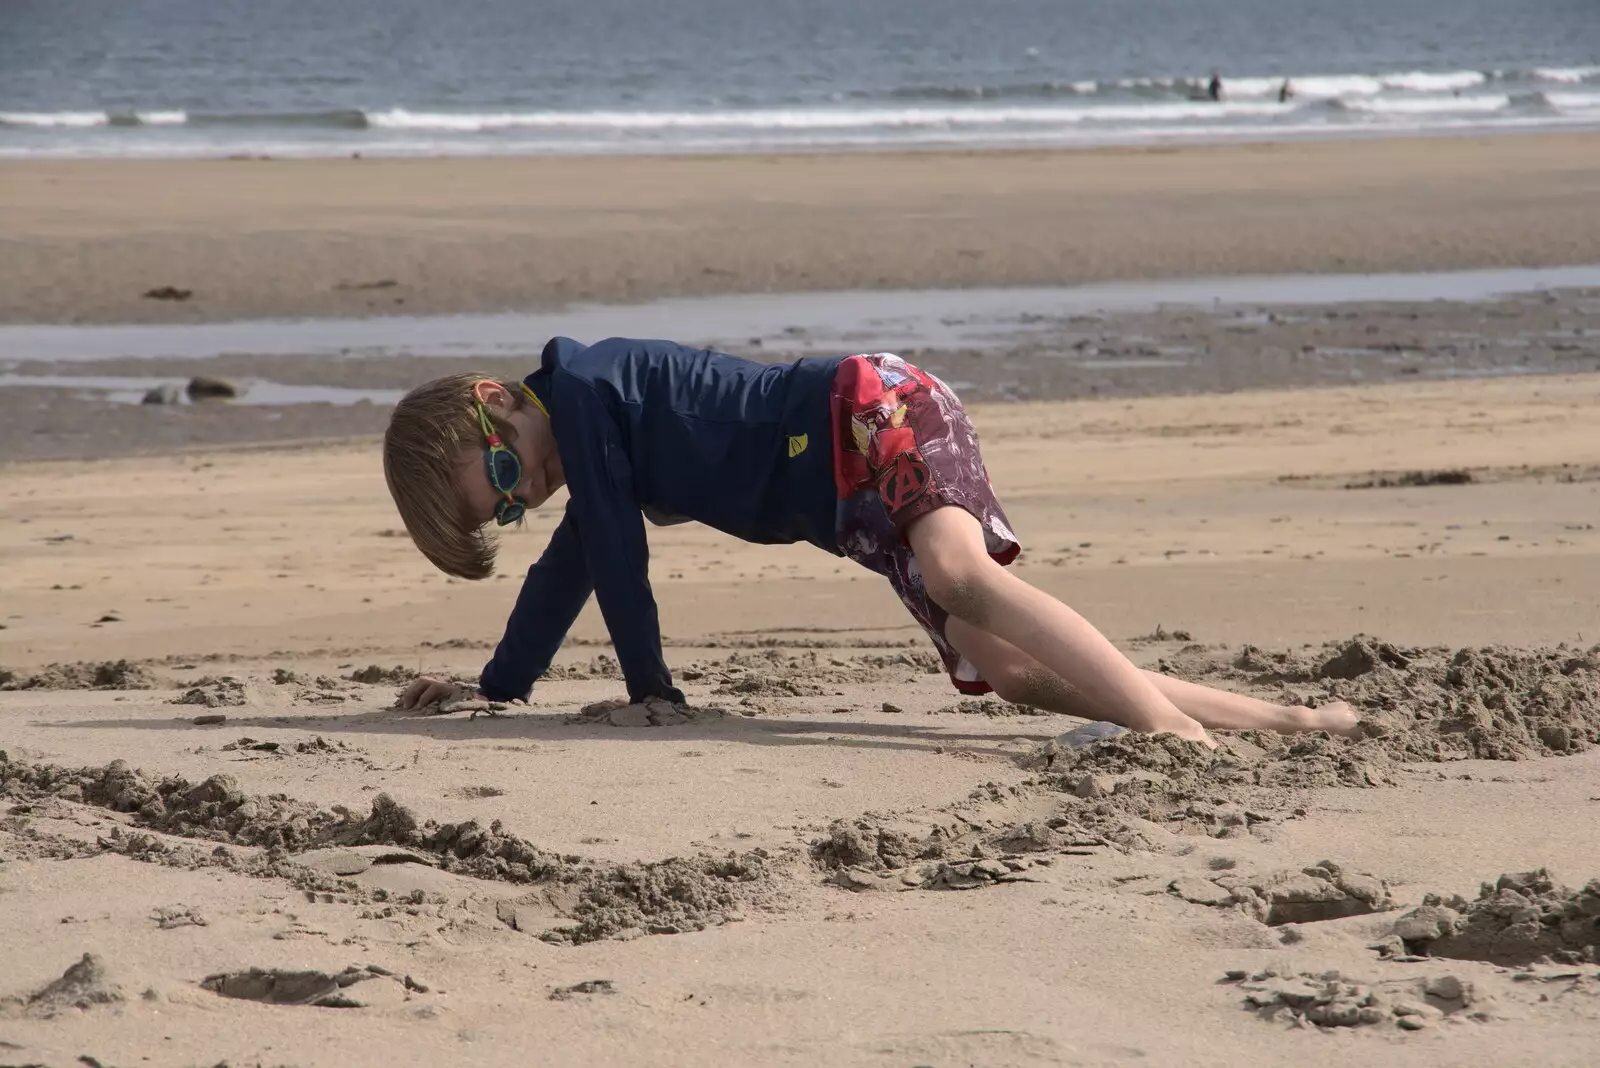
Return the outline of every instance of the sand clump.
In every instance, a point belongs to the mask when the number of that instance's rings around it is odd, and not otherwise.
[[[0,690],[139,690],[155,688],[159,682],[146,665],[122,659],[115,661],[92,662],[88,661],[50,664],[36,673],[25,676],[0,668]]]
[[[542,677],[548,680],[589,680],[594,679],[621,680],[623,677],[619,663],[612,656],[602,653],[591,658],[587,664],[552,665]]]
[[[1281,872],[1259,879],[1234,883],[1223,877],[1211,880],[1231,892],[1231,903],[1260,922],[1270,926],[1323,921],[1384,911],[1394,906],[1388,885],[1376,876],[1348,871],[1332,861],[1324,860],[1302,870]]]
[[[419,676],[417,672],[399,665],[388,668],[375,664],[359,669],[355,670],[344,676],[346,680],[370,685],[385,684],[407,684]]]
[[[660,862],[616,865],[585,873],[578,881],[577,898],[570,911],[577,924],[555,928],[541,936],[546,940],[578,944],[614,937],[627,938],[645,934],[677,934],[742,920],[745,904],[765,896],[770,877],[768,855],[759,849],[742,854],[730,853],[722,857],[671,858]]]
[[[1506,966],[1522,966],[1546,959],[1567,963],[1595,963],[1600,952],[1600,879],[1592,879],[1577,891],[1558,883],[1545,868],[1530,872],[1504,874],[1482,885],[1477,899],[1469,902],[1458,896],[1427,895],[1422,905],[1396,920],[1394,933],[1408,954],[1483,961]]]
[[[38,991],[24,998],[10,998],[0,1003],[0,1007],[10,1013],[45,1019],[51,1019],[73,1010],[85,1011],[125,1001],[121,988],[108,978],[104,961],[97,954],[85,953],[81,959],[66,969],[62,976]]]
[[[1450,975],[1375,982],[1356,981],[1337,972],[1282,972],[1270,968],[1255,973],[1233,969],[1224,978],[1243,992],[1242,1007],[1266,1020],[1286,1022],[1292,1026],[1312,1025],[1324,1028],[1386,1027],[1406,1031],[1420,1031],[1442,1021],[1488,1020],[1483,1001],[1471,983]]]
[[[244,683],[234,676],[204,676],[169,702],[174,704],[195,705],[212,708],[242,706],[248,704],[248,693]]]
[[[924,836],[885,826],[875,819],[863,816],[852,820],[835,820],[826,835],[811,842],[810,857],[831,883],[856,892],[879,890],[970,890],[1001,883],[1031,880],[1028,872],[1036,866],[1053,864],[1053,854],[1087,853],[1106,845],[1106,841],[1077,834],[1066,821],[1009,823],[997,829],[936,825]]]
[[[595,724],[632,728],[676,726],[692,722],[720,719],[728,714],[721,709],[677,703],[653,696],[638,702],[631,702],[624,698],[607,699],[583,706],[577,714],[568,718],[567,722]]]

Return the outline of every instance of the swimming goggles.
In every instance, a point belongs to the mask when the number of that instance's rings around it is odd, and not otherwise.
[[[488,446],[485,456],[486,473],[492,488],[504,498],[496,502],[494,517],[496,524],[501,527],[516,523],[524,517],[527,507],[527,502],[513,493],[522,480],[522,464],[516,453],[506,445],[497,433],[481,399],[475,398],[476,411]]]

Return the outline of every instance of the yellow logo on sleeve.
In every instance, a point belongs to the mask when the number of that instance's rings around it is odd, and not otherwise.
[[[793,435],[788,437],[788,457],[793,458],[805,452],[808,446],[808,434],[801,434],[799,435]]]

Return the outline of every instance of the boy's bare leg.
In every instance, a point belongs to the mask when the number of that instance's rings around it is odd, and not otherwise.
[[[1290,733],[1320,730],[1347,737],[1360,737],[1356,712],[1343,701],[1328,702],[1315,708],[1278,704],[1193,683],[1145,670],[1144,674],[1183,712],[1209,729],[1261,729]],[[974,665],[1002,699],[1097,721],[1106,718],[1079,691],[1016,647],[961,620],[952,618],[946,628],[946,638]]]
[[[1160,688],[1078,613],[1007,571],[988,556],[980,523],[969,513],[958,507],[941,507],[914,520],[904,532],[919,565],[929,596],[954,618],[1006,641],[1033,658],[1080,693],[1105,720],[1148,733],[1168,732],[1209,746],[1213,744],[1198,721],[1183,712]]]

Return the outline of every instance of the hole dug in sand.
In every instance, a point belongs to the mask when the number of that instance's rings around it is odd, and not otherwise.
[[[406,1001],[413,992],[428,992],[429,988],[407,976],[402,979],[380,966],[368,965],[364,967],[352,966],[336,974],[315,970],[298,970],[253,968],[207,976],[199,985],[223,997],[272,1004],[339,1008],[364,1008]]]

